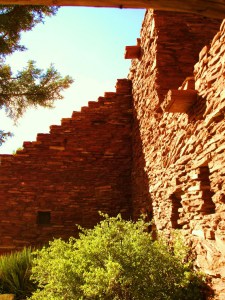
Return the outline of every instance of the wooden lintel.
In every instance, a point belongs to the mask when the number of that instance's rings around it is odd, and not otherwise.
[[[164,101],[161,106],[164,112],[179,113],[186,113],[194,103],[196,101],[197,97],[197,91],[193,90],[189,89],[191,90],[169,90],[166,96]]]
[[[150,8],[158,10],[170,11],[183,12],[194,13],[202,15],[208,17],[221,19],[225,18],[225,2],[221,0],[186,0],[184,1],[178,0],[118,0],[58,0],[0,0],[0,4],[9,5],[17,4],[26,5],[46,5],[53,6],[51,5],[62,6],[77,6],[98,7],[102,7],[127,8]]]
[[[133,46],[126,46],[125,49],[125,56],[124,54],[125,59],[132,59],[139,58],[141,54],[141,47],[137,45]]]

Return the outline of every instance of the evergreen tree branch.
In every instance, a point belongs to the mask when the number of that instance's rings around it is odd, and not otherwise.
[[[23,51],[26,49],[24,45],[20,45],[21,33],[24,32],[29,31],[36,25],[43,22],[46,16],[50,17],[56,14],[58,7],[50,6],[9,5],[9,6],[0,5],[0,109],[5,109],[8,116],[16,122],[18,118],[22,116],[29,107],[37,107],[39,106],[51,108],[55,100],[63,98],[61,92],[69,87],[73,83],[73,79],[69,76],[62,77],[58,71],[52,65],[45,71],[36,67],[34,61],[29,61],[26,67],[14,75],[9,65],[4,64],[5,57],[16,51]],[[11,133],[0,130],[0,146],[11,134]]]

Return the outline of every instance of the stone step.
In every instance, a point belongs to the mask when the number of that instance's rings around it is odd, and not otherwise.
[[[61,118],[61,125],[50,125],[50,133],[38,133],[37,136],[36,141],[28,142],[24,142],[23,149],[19,149],[16,154],[20,155],[26,154],[31,151],[33,152],[35,148],[40,147],[42,148],[46,146],[51,148],[52,147],[59,147],[64,146],[63,139],[63,134],[69,134],[73,131],[72,128],[76,122],[87,122],[92,121],[93,124],[102,126],[105,122],[105,120],[101,120],[101,115],[107,113],[108,109],[110,109],[115,106],[115,99],[118,95],[118,105],[125,109],[124,105],[128,102],[127,99],[122,99],[120,95],[131,94],[131,90],[132,86],[131,81],[127,79],[118,79],[116,85],[116,92],[105,92],[103,96],[99,97],[97,101],[89,101],[87,106],[81,107],[81,111],[73,111],[71,117],[67,118]],[[95,121],[92,120],[96,112],[100,113]],[[60,143],[62,139],[62,146]]]
[[[36,140],[40,142],[45,142],[50,139],[50,134],[48,133],[38,133],[37,135],[37,139]]]
[[[88,103],[88,107],[91,108],[99,108],[99,106],[100,106],[98,102],[94,101],[89,101]]]

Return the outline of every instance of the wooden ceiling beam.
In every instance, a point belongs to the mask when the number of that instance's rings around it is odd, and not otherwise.
[[[0,0],[0,4],[9,5],[15,4],[24,5],[45,5],[50,6],[54,5],[59,6],[75,6],[98,7],[125,8],[152,8],[158,10],[168,11],[185,12],[194,13],[213,18],[221,19],[225,18],[225,0],[187,0],[183,1],[179,0]]]

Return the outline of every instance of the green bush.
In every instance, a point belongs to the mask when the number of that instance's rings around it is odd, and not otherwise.
[[[122,220],[121,216],[110,218],[106,215],[104,220],[99,223],[94,229],[81,229],[80,238],[78,239],[72,238],[67,242],[57,239],[51,242],[49,246],[37,251],[32,270],[32,278],[37,282],[39,287],[30,299],[35,300],[89,300],[106,299],[113,300],[142,300],[155,299],[162,300],[166,299],[183,300],[198,300],[203,299],[200,288],[201,280],[191,269],[190,263],[184,263],[187,252],[186,247],[180,245],[178,239],[170,248],[161,238],[157,241],[152,241],[151,234],[146,231],[147,224],[140,220],[136,223]]]
[[[29,296],[30,296],[32,292],[36,289],[36,285],[34,283],[30,278],[31,272],[31,248],[24,248],[21,252],[17,252],[0,256],[0,294],[8,293],[15,294],[17,299],[24,299]]]

